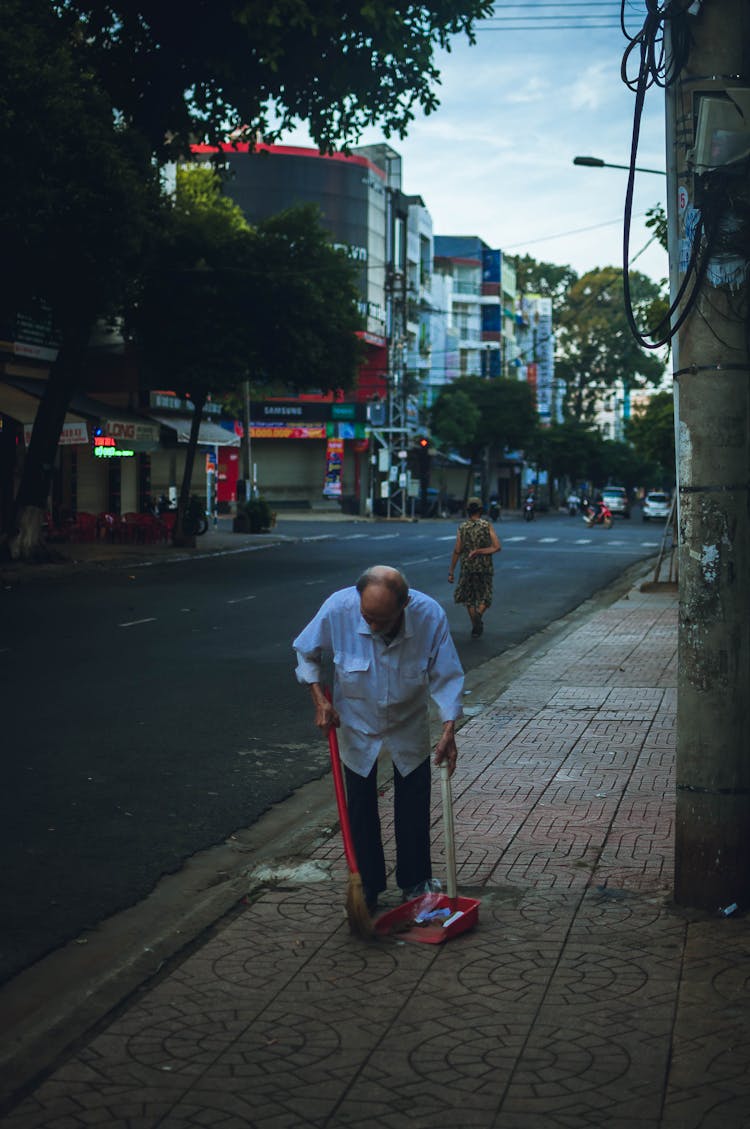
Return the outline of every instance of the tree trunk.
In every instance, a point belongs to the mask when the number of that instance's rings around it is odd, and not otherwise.
[[[196,542],[195,532],[185,530],[185,519],[191,494],[192,478],[201,420],[206,399],[205,395],[193,397],[194,411],[186,456],[185,465],[178,503],[176,519],[173,534],[173,544],[180,547],[194,547]]]
[[[70,327],[63,330],[61,347],[51,371],[37,412],[21,479],[15,499],[7,545],[11,559],[40,559],[50,555],[42,541],[42,528],[52,480],[59,439],[68,408],[79,377],[90,330],[89,324]]]

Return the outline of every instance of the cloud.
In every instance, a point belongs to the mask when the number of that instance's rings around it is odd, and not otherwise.
[[[585,153],[619,165],[629,162],[635,96],[621,81],[620,65],[626,42],[619,30],[591,32],[580,29],[569,32],[481,33],[474,48],[457,39],[454,50],[437,54],[442,81],[437,91],[441,106],[433,115],[418,114],[404,141],[392,137],[391,144],[402,156],[405,191],[421,195],[439,234],[476,234],[492,246],[574,268],[577,272],[621,263],[626,174],[623,170],[573,167],[573,156]],[[642,124],[638,163],[653,168],[664,167],[664,94],[657,89],[648,94]],[[665,179],[644,174],[637,179],[632,224],[631,257],[651,238],[642,218],[648,207],[665,198]],[[635,267],[659,281],[667,274],[666,253],[654,244],[638,259]],[[378,129],[367,130],[363,145],[383,140]]]
[[[570,109],[574,111],[598,110],[612,101],[611,68],[610,63],[601,62],[589,67],[572,83],[567,92]]]

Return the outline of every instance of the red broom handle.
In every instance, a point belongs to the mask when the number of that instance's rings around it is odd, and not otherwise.
[[[358,873],[358,868],[351,833],[337,737],[335,725],[331,724],[328,730],[328,739],[337,805],[346,859],[350,874]],[[331,701],[331,695],[327,686],[324,691],[326,698]]]

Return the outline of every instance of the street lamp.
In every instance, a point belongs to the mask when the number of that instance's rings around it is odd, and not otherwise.
[[[603,167],[629,170],[630,165],[613,164],[606,162],[600,158],[588,156],[577,156],[573,158],[573,165],[602,168]],[[659,170],[637,166],[635,166],[635,171],[665,176],[667,175],[665,170]]]

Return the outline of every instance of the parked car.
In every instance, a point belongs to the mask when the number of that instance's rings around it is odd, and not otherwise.
[[[602,499],[613,515],[620,515],[626,518],[630,518],[630,506],[626,488],[619,486],[607,486],[602,491]]]
[[[642,507],[642,520],[647,521],[651,519],[664,519],[668,518],[671,505],[671,501],[667,494],[657,491],[647,492]]]

